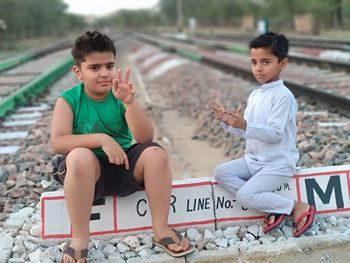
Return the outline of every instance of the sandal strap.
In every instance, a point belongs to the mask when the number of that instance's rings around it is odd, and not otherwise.
[[[64,248],[63,253],[68,255],[73,258],[73,259],[77,261],[78,260],[83,258],[87,258],[88,254],[88,249],[79,250],[75,250],[75,249],[69,246],[69,244],[66,244],[68,245]]]
[[[166,246],[170,244],[177,244],[173,238],[171,237],[164,237],[166,238],[162,238],[158,243],[164,246]]]
[[[173,229],[171,229],[176,235],[177,237],[180,241],[181,242],[184,237],[184,236],[181,235],[177,230]]]
[[[170,244],[175,244],[179,245],[184,238],[179,232],[173,229],[171,229],[175,234],[178,239],[179,239],[179,243],[175,242],[175,240],[171,237],[165,237],[161,239],[158,243],[164,246],[166,246]]]
[[[180,241],[181,244],[181,241],[185,238],[180,234],[181,233],[175,232],[177,237]]]

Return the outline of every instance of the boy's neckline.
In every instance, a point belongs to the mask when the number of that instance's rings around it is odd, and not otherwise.
[[[86,94],[85,88],[83,83],[81,83],[82,90],[85,97],[90,101],[97,104],[101,104],[106,102],[109,98],[111,96],[112,92],[113,91],[109,90],[107,96],[102,100],[96,100],[90,97]]]
[[[271,88],[283,84],[283,80],[281,79],[279,79],[272,82],[266,83],[260,85],[260,88],[265,89]]]

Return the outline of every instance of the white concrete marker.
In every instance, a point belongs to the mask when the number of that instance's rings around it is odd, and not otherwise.
[[[30,113],[13,114],[11,114],[11,115],[6,118],[8,119],[37,119],[41,117],[43,115],[39,112],[32,112]]]
[[[305,202],[316,205],[317,214],[323,214],[328,215],[341,213],[350,214],[350,165],[345,165],[341,166],[335,166],[301,169],[291,178],[286,180],[275,192],[283,196],[296,200]],[[236,203],[234,198],[214,183],[215,212],[217,221],[217,227],[224,227],[235,222],[239,223],[243,221],[255,220],[264,218],[264,214],[255,212],[245,208]]]
[[[94,203],[90,220],[90,229],[91,235],[98,235],[126,233],[144,231],[148,231],[152,229],[150,214],[147,197],[144,191],[140,191],[126,197],[106,197]],[[203,227],[214,230],[214,223],[215,221],[212,200],[212,194],[211,180],[208,178],[174,181],[171,199],[171,204],[169,214],[169,224],[173,227],[180,229],[189,226]],[[65,204],[63,192],[47,192],[42,194],[41,199],[42,235],[42,239],[53,238],[67,238],[71,236],[71,229]]]
[[[2,126],[6,127],[10,127],[25,126],[32,125],[36,123],[38,121],[36,120],[21,120],[19,121],[6,121],[1,124]]]
[[[16,112],[20,113],[23,112],[27,112],[40,111],[44,111],[50,108],[49,107],[47,104],[41,104],[37,106],[24,107],[20,107]]]
[[[333,126],[338,127],[342,127],[348,125],[350,125],[350,122],[318,122],[318,126],[323,127],[331,127]]]
[[[300,111],[296,114],[303,116],[321,116],[326,117],[328,116],[328,112],[326,111]]]
[[[0,147],[0,154],[12,154],[18,151],[19,147],[20,146],[2,146],[4,147]]]
[[[148,45],[145,45],[143,46],[138,50],[136,52],[129,56],[131,60],[136,60],[142,57],[147,54],[149,54],[157,50],[157,49],[153,47]]]
[[[212,200],[212,190],[211,183],[209,178],[201,178],[199,179],[182,181],[182,180],[173,182],[173,189],[171,197],[171,204],[169,214],[169,224],[174,227],[180,228],[188,225],[195,226],[205,225],[210,228],[214,228],[214,214]],[[117,213],[118,231],[138,231],[151,229],[151,218],[147,199],[144,191],[141,191],[133,195],[122,199],[117,198]]]
[[[26,131],[18,131],[16,132],[10,132],[4,133],[0,133],[0,140],[7,140],[18,139],[26,137],[28,134],[28,132]]]
[[[163,53],[157,53],[159,54],[155,54],[146,59],[145,60],[142,65],[143,68],[145,68],[149,66],[150,66],[156,62],[170,57],[169,54]]]
[[[173,59],[165,61],[153,69],[147,74],[147,78],[148,78],[151,80],[153,80],[158,77],[164,74],[168,71],[179,66],[190,63],[187,61],[182,59],[174,58]]]
[[[169,216],[169,224],[173,227],[179,229],[192,226],[200,226],[213,229],[216,222],[217,228],[226,225],[236,225],[249,221],[254,222],[263,218],[263,214],[243,207],[236,202],[234,197],[220,188],[216,183],[209,178],[192,179],[173,181],[173,186]],[[286,182],[274,191],[278,194],[316,205],[317,215],[350,214],[350,165],[339,166],[312,168],[299,170],[293,178],[286,178]],[[122,234],[133,232],[151,230],[151,222],[148,201],[143,190],[126,197],[107,197],[94,204],[90,224],[91,235]],[[65,205],[63,192],[46,192],[41,195],[42,239],[55,238],[69,238],[71,234],[70,225]]]
[[[136,80],[143,93],[145,100],[147,104],[152,104],[152,102],[148,94],[146,87],[144,83],[136,66],[133,64],[132,69],[135,74]]]

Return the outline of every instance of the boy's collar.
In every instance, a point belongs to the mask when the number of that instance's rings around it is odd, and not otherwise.
[[[263,89],[267,89],[282,85],[283,85],[283,80],[279,79],[278,80],[271,82],[263,84],[260,87]]]

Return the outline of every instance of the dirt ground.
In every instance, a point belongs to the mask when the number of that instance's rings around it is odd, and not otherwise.
[[[213,169],[219,164],[228,160],[228,158],[224,157],[223,150],[219,148],[214,148],[204,141],[193,140],[190,138],[194,135],[195,127],[193,121],[188,118],[180,117],[178,113],[174,110],[168,110],[163,112],[163,117],[161,125],[163,126],[164,132],[169,138],[171,145],[164,145],[170,153],[172,170],[174,179],[180,179],[196,177],[211,177],[213,173]]]
[[[167,108],[167,110],[163,111],[161,120],[154,120],[155,124],[157,141],[167,150],[170,158],[170,162],[174,179],[182,179],[198,177],[211,177],[213,173],[213,169],[219,164],[229,160],[224,154],[223,149],[210,146],[208,142],[195,140],[191,139],[195,133],[196,124],[190,119],[179,115],[175,109]],[[167,98],[162,97],[159,93],[148,93],[151,101],[156,102],[158,106],[167,106]],[[139,99],[144,103],[144,100]]]
[[[167,109],[162,112],[162,119],[152,120],[155,124],[156,134],[155,138],[167,151],[169,155],[171,167],[173,175],[173,179],[182,179],[204,177],[212,177],[213,169],[219,164],[227,161],[230,159],[224,156],[224,149],[211,147],[208,142],[195,140],[191,139],[195,134],[196,123],[188,118],[179,115],[177,111],[169,106],[168,99],[156,92],[149,92],[146,85],[132,61],[125,57],[124,63],[130,67],[132,71],[132,76],[131,80],[136,84],[138,93],[142,93],[138,96],[138,100],[142,103],[144,107],[155,105],[159,107]],[[145,99],[147,96],[151,103],[147,103]]]

